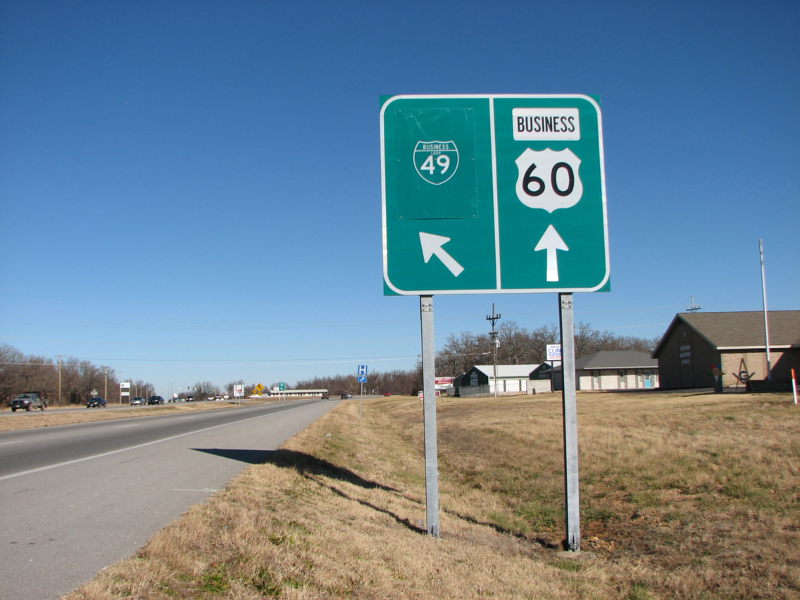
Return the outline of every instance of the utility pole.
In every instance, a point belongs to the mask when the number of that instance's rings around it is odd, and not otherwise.
[[[57,355],[58,369],[58,404],[61,405],[62,386],[61,365],[61,361],[62,355]]]
[[[498,333],[495,329],[495,322],[500,319],[501,315],[495,313],[495,306],[493,302],[492,307],[492,314],[486,316],[486,320],[490,321],[492,328],[489,334],[493,343],[493,368],[494,390],[494,396],[497,397],[498,395],[497,366],[497,352],[498,342],[497,337]]]
[[[700,311],[702,307],[698,305],[695,304],[695,300],[694,296],[690,296],[690,305],[686,309],[687,312],[695,312]]]
[[[109,401],[108,392],[108,368],[106,367],[104,368],[105,382],[104,397],[107,403]]]

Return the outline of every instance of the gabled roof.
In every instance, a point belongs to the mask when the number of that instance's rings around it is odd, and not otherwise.
[[[653,353],[653,357],[658,357],[666,341],[678,323],[684,322],[716,349],[721,350],[746,349],[765,349],[764,316],[763,311],[742,311],[744,312],[680,313],[676,315]],[[781,348],[800,347],[800,310],[768,311],[768,319],[771,348]]]
[[[539,364],[525,364],[521,365],[497,365],[497,378],[523,378],[527,379],[531,372],[540,366]],[[494,377],[494,369],[493,365],[475,365],[474,367],[482,372],[490,378]]]
[[[593,354],[575,360],[575,370],[629,369],[653,369],[658,368],[658,362],[645,352],[635,351],[599,351]],[[560,365],[553,370],[559,371],[562,369]]]

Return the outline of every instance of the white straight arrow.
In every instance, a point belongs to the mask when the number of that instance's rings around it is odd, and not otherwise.
[[[534,249],[536,251],[547,250],[546,261],[546,281],[551,282],[555,282],[559,281],[557,250],[568,251],[570,250],[552,224],[549,226]]]
[[[436,255],[444,265],[454,276],[458,277],[464,270],[464,269],[442,246],[451,240],[451,238],[430,233],[420,232],[419,235],[424,260],[427,264],[433,255]]]

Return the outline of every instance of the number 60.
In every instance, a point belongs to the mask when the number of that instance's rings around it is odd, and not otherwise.
[[[570,195],[574,189],[575,177],[572,166],[565,162],[559,162],[554,164],[551,170],[549,179],[551,188],[558,196],[565,197]],[[521,185],[524,192],[528,195],[534,197],[541,196],[546,190],[546,182],[541,178],[532,174],[537,167],[535,163],[531,163],[523,176]],[[567,184],[564,188],[559,186],[559,172],[562,170],[566,173]],[[532,188],[533,184],[537,187]]]

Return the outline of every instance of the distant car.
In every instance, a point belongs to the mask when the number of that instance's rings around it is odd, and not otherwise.
[[[165,402],[163,397],[156,395],[149,397],[147,403],[149,405],[163,405]]]
[[[104,398],[100,397],[93,397],[88,400],[86,404],[86,408],[99,407],[107,407],[107,402]]]
[[[131,401],[130,405],[143,405],[145,401],[146,400],[142,397],[134,397]]]
[[[382,394],[386,397],[392,396],[392,393],[386,392],[386,393]]]
[[[29,411],[33,408],[38,408],[43,411],[47,405],[47,401],[37,392],[26,392],[18,395],[15,399],[10,402],[10,407],[13,413],[14,412],[19,409],[23,409]]]

